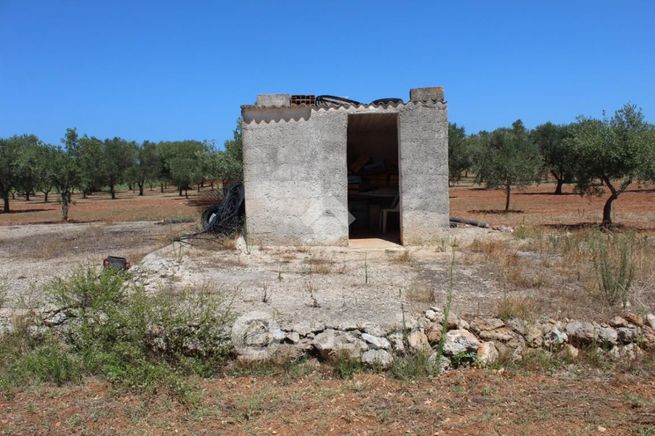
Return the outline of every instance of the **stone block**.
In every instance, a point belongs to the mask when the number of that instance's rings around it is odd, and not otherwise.
[[[290,106],[290,94],[258,94],[256,100],[256,105],[264,107],[286,107]]]
[[[410,100],[413,102],[426,101],[430,101],[434,100],[439,101],[443,101],[444,97],[444,91],[443,87],[428,87],[426,88],[416,88],[410,89]]]

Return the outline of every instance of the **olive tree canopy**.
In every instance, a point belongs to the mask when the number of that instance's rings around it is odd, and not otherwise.
[[[626,104],[610,118],[605,118],[601,120],[581,117],[571,127],[571,136],[567,141],[575,165],[574,170],[577,188],[581,193],[594,194],[601,194],[600,183],[608,188],[610,192],[603,209],[602,224],[606,226],[612,225],[612,203],[635,181],[653,178],[653,159],[655,155],[655,145],[652,125],[646,122],[640,109],[632,104]]]

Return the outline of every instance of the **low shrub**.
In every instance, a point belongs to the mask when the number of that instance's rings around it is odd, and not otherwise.
[[[30,325],[25,324],[0,338],[0,353],[7,357],[0,364],[0,385],[6,393],[35,381],[62,383],[79,380],[86,375],[102,376],[115,385],[131,390],[153,392],[164,389],[184,403],[194,403],[195,391],[182,376],[189,375],[209,376],[221,369],[232,352],[229,340],[229,327],[233,318],[228,303],[222,294],[209,289],[188,289],[177,292],[167,290],[151,295],[147,294],[144,289],[129,282],[127,273],[109,269],[98,272],[91,267],[75,271],[69,278],[53,281],[48,287],[50,302],[57,308],[45,314]]]
[[[343,352],[338,354],[334,362],[334,372],[337,377],[344,379],[348,379],[352,378],[355,373],[363,370],[363,366],[360,360],[352,357],[347,353]]]
[[[601,296],[609,305],[615,305],[620,303],[625,307],[629,298],[635,272],[635,266],[633,258],[633,251],[632,246],[634,242],[634,236],[630,234],[626,235],[609,235],[607,238],[599,237],[592,241],[593,264],[596,272],[598,288]]]
[[[497,317],[506,321],[513,318],[528,320],[533,318],[534,310],[534,303],[528,296],[513,296],[505,295],[502,299],[497,302],[495,312]]]
[[[429,352],[415,352],[395,359],[391,368],[391,372],[394,377],[405,380],[412,380],[422,378],[436,376],[440,371],[439,365],[436,359],[430,359],[431,353]]]

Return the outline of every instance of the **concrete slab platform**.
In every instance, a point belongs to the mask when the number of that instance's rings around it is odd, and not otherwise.
[[[378,238],[361,238],[357,239],[350,239],[348,247],[351,249],[364,250],[402,250],[406,249],[401,245],[384,239]]]

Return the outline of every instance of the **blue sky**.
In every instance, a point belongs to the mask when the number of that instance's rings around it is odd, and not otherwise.
[[[253,103],[256,94],[277,92],[342,95],[365,102],[382,97],[407,97],[410,87],[444,85],[451,121],[464,125],[469,132],[506,126],[519,117],[531,128],[544,121],[569,122],[577,115],[600,116],[603,109],[612,111],[628,101],[641,105],[649,121],[655,119],[655,1],[423,1],[236,1],[0,0],[0,137],[21,133],[34,133],[49,143],[59,143],[67,127],[77,127],[80,132],[101,137],[119,136],[134,140],[213,139],[220,144],[231,135],[242,104]]]

